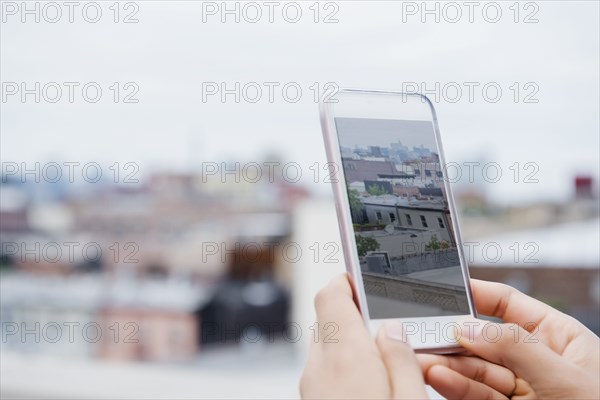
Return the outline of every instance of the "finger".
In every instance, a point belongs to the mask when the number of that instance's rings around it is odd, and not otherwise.
[[[457,339],[461,345],[480,357],[492,362],[509,368],[518,376],[526,380],[533,386],[550,382],[562,382],[567,374],[573,372],[570,364],[565,362],[559,355],[536,338],[529,338],[530,334],[522,328],[515,324],[499,324],[473,319],[464,321],[461,325],[462,331]],[[544,368],[544,366],[553,366],[553,368]]]
[[[419,364],[416,358],[413,350],[408,344],[400,323],[391,321],[385,323],[378,333],[376,342],[387,370],[391,385],[394,398],[427,398],[424,381]]]
[[[435,365],[428,370],[427,379],[427,383],[433,387],[441,396],[450,400],[453,399],[507,399],[510,392],[506,395],[480,382],[470,379],[463,375],[451,369],[441,365]]]
[[[517,324],[538,338],[558,354],[562,354],[573,338],[586,342],[591,341],[595,343],[597,336],[575,319],[537,300],[530,297],[507,285],[471,279],[473,295],[479,314],[498,317],[505,321]]]
[[[466,378],[475,382],[479,382],[507,396],[511,394],[514,390],[515,382],[515,376],[513,372],[506,368],[482,359],[478,357],[458,356],[449,356],[429,354],[417,354],[417,358],[420,364],[427,383],[433,386],[431,382],[431,370],[436,366],[441,366],[454,371]]]
[[[319,338],[322,342],[324,338],[336,343],[340,341],[358,337],[362,338],[367,337],[372,340],[367,330],[363,320],[353,300],[351,287],[346,273],[336,277],[325,287],[319,291],[315,298],[315,307],[317,315],[319,332]]]
[[[500,318],[506,322],[511,322],[516,323],[522,327],[526,327],[526,325],[536,326],[550,314],[558,313],[557,311],[545,304],[524,294],[508,285],[493,282],[471,279],[471,286],[474,300],[478,313],[485,315],[492,316]]]

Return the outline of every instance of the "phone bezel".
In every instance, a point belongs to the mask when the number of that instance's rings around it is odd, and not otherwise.
[[[354,295],[366,325],[373,334],[377,332],[380,326],[387,319],[378,319],[374,320],[370,319],[362,278],[351,219],[339,142],[335,123],[334,96],[322,97],[319,104],[322,129],[328,161],[334,163],[338,166],[337,179],[331,179],[332,183],[346,268],[350,275]],[[406,336],[408,341],[416,351],[441,353],[449,353],[458,352],[463,350],[455,340],[446,336],[447,332],[441,332],[439,327],[457,323],[463,315],[444,316],[413,318],[401,318],[393,319],[404,324],[418,325],[421,329]],[[463,314],[472,317],[477,316],[472,297],[468,267],[464,254],[457,215],[451,188],[447,178],[445,168],[442,168],[443,183],[447,199],[461,267],[470,314]],[[411,93],[381,90],[353,89],[346,88],[337,90],[336,94],[345,94],[371,96],[385,95],[415,97],[428,106],[441,165],[446,165],[445,158],[440,136],[436,113],[432,103],[426,96],[419,93]],[[368,109],[365,114],[356,115],[355,118],[369,118]],[[433,337],[428,336],[433,333]]]

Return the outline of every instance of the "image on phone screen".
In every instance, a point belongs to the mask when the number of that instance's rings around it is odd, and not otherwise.
[[[335,122],[355,242],[370,319],[403,318],[469,314],[469,305],[444,180],[443,167],[432,121],[335,117]]]

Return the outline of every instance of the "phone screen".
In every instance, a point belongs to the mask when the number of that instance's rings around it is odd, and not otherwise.
[[[432,121],[335,117],[335,121],[356,248],[370,319],[405,318],[470,314],[469,306],[461,264],[444,182],[444,173]]]

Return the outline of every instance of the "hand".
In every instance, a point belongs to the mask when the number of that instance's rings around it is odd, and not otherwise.
[[[369,332],[353,300],[351,287],[346,274],[336,278],[315,297],[315,304],[320,332],[318,341],[311,344],[311,348],[301,381],[300,388],[302,398],[375,398],[379,399],[398,398],[422,399],[427,397],[420,367],[411,348],[401,340],[405,338],[401,331],[400,324],[387,326],[379,332],[375,341]],[[329,335],[329,341],[323,338],[332,331],[325,332],[324,328],[327,323],[335,323],[338,330],[334,336]]]
[[[461,323],[462,330],[458,341],[469,353],[480,357],[457,356],[419,355],[420,360],[426,381],[442,395],[448,398],[501,398],[505,397],[520,398],[600,398],[600,339],[575,319],[506,285],[471,279],[474,301],[480,314],[498,317],[509,323],[499,324],[476,320]]]

